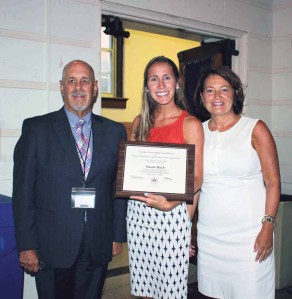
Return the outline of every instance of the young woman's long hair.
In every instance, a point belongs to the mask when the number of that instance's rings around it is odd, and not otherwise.
[[[144,73],[144,78],[142,96],[142,107],[140,117],[140,121],[138,129],[136,132],[135,137],[137,141],[147,141],[149,134],[150,130],[153,126],[154,122],[154,116],[157,104],[153,99],[150,94],[148,88],[148,76],[149,70],[152,65],[156,63],[167,63],[171,67],[177,83],[180,81],[179,71],[175,63],[170,59],[164,56],[157,56],[150,60],[146,66]],[[177,106],[184,110],[186,109],[185,101],[180,87],[175,90],[174,101]]]

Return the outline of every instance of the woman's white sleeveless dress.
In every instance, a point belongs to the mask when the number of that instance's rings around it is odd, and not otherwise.
[[[275,299],[275,277],[274,252],[268,259],[261,263],[255,261],[256,254],[253,250],[255,240],[262,226],[261,221],[265,213],[266,190],[264,185],[260,162],[257,153],[251,145],[252,131],[258,120],[242,116],[240,120],[230,129],[224,132],[210,131],[208,127],[208,121],[203,124],[205,136],[204,161],[204,177],[202,190],[199,201],[198,240],[198,281],[199,291],[209,297],[224,299]]]

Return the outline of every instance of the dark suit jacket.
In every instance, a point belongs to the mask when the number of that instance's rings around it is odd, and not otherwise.
[[[71,266],[75,260],[79,249],[84,226],[84,216],[79,209],[71,208],[71,188],[82,186],[82,171],[74,139],[66,113],[63,108],[59,111],[28,119],[23,122],[22,134],[16,145],[14,154],[13,189],[13,210],[18,251],[37,249],[41,260],[57,268],[65,268]],[[126,139],[126,132],[124,126],[100,116],[92,114],[92,126],[93,148],[91,167],[86,182],[86,186],[95,188],[96,192],[95,210],[88,210],[87,231],[87,238],[94,264],[104,264],[110,262],[112,255],[112,241],[126,242],[126,211],[127,201],[120,199],[114,199],[114,188],[117,169],[119,141]]]

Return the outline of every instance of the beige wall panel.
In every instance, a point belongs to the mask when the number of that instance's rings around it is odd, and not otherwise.
[[[270,67],[271,69],[273,63],[272,50],[271,44],[272,38],[265,38],[261,36],[253,34],[250,35],[248,42],[248,52],[250,53],[248,62],[249,66],[254,67],[265,68]]]
[[[0,54],[1,60],[0,75],[0,79],[10,80],[38,81],[46,81],[45,66],[45,62],[46,48],[44,43],[30,40],[19,39],[13,38],[4,37],[0,37]]]
[[[292,130],[290,133],[290,136],[278,136],[281,135],[277,132],[275,132],[275,134],[274,138],[276,142],[277,146],[278,153],[279,157],[279,160],[281,164],[285,164],[286,163],[292,167],[291,151],[292,147]]]
[[[0,0],[0,28],[5,29],[24,32],[30,32],[36,34],[43,34],[45,30],[46,9],[46,0],[22,0],[24,1],[16,0]]]
[[[63,105],[63,100],[61,96],[60,91],[52,91],[49,93],[48,110],[49,111],[56,111],[60,109]]]
[[[248,102],[245,108],[245,114],[250,117],[263,120],[267,125],[271,130],[272,125],[271,114],[271,106],[267,105],[264,105],[250,104]]]
[[[291,100],[291,104],[289,105],[281,105],[273,106],[273,115],[272,113],[273,120],[279,120],[273,122],[273,130],[275,131],[286,132],[290,132],[291,135],[292,133],[292,98]],[[292,152],[292,146],[291,149],[291,154]]]
[[[273,83],[272,81],[273,89],[273,100],[276,102],[280,100],[292,100],[292,70],[286,70],[288,71],[283,70],[283,72],[279,73],[273,74]]]
[[[292,66],[292,51],[291,46],[292,32],[290,35],[280,39],[276,39],[274,42],[273,49],[273,67],[277,69],[282,69],[289,68],[291,72]]]
[[[13,153],[16,142],[18,138],[16,137],[3,137],[1,136],[3,132],[1,129],[0,134],[1,138],[0,147],[0,170],[1,168],[0,175],[0,193],[3,194],[10,196],[12,195],[12,174],[13,164],[10,162],[13,161]]]
[[[273,17],[273,35],[276,36],[282,36],[291,35],[291,29],[292,9],[292,5],[291,0],[287,0],[284,4],[277,6],[275,6]]]
[[[95,71],[97,77],[99,73],[98,71],[99,59],[97,48],[97,44],[94,44],[93,47],[81,47],[69,45],[65,43],[63,44],[59,43],[57,44],[51,44],[50,51],[51,55],[50,56],[50,61],[51,75],[50,79],[52,83],[58,83],[62,76],[63,67],[70,61],[75,59],[79,59],[84,60],[90,64],[91,64]]]
[[[291,158],[289,164],[288,162],[283,164],[283,163],[280,164],[281,178],[281,193],[284,194],[292,194],[292,171]]]
[[[99,18],[99,11],[97,6],[89,3],[82,3],[82,1],[50,1],[50,13],[51,17],[50,22],[50,33],[52,36],[63,37],[71,38],[71,39],[92,41],[98,39],[97,32],[100,25]]]
[[[249,69],[247,80],[247,90],[248,98],[251,100],[259,100],[270,101],[272,98],[272,87],[271,80],[272,76],[270,71],[268,69],[256,68],[250,69],[252,68]]]
[[[254,33],[262,35],[270,35],[272,28],[272,21],[271,23],[272,15],[272,6],[264,4],[258,4],[253,1],[249,1],[249,3],[245,3],[241,1],[234,1],[230,0],[228,1],[223,1],[226,10],[225,15],[225,20],[231,28],[235,28]],[[222,1],[219,1],[221,4],[222,6]]]
[[[46,112],[45,108],[46,98],[46,94],[44,90],[21,89],[15,88],[16,89],[8,88],[0,88],[0,112],[1,130],[14,129],[21,129],[22,123],[25,118],[31,117],[37,115],[43,114]]]

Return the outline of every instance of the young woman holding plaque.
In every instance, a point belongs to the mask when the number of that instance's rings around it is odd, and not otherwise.
[[[128,231],[129,260],[131,279],[131,293],[136,296],[140,296],[144,298],[167,299],[174,298],[187,298],[187,284],[189,256],[194,254],[194,250],[190,245],[191,222],[197,203],[202,182],[203,132],[201,122],[185,110],[185,104],[180,89],[180,82],[178,69],[173,61],[163,56],[159,56],[152,59],[147,65],[144,72],[144,82],[141,114],[134,119],[133,123],[131,141],[138,141],[185,144],[195,144],[195,169],[194,194],[193,205],[180,200],[169,201],[163,196],[155,194],[146,193],[142,196],[131,196],[128,205],[127,227]]]

